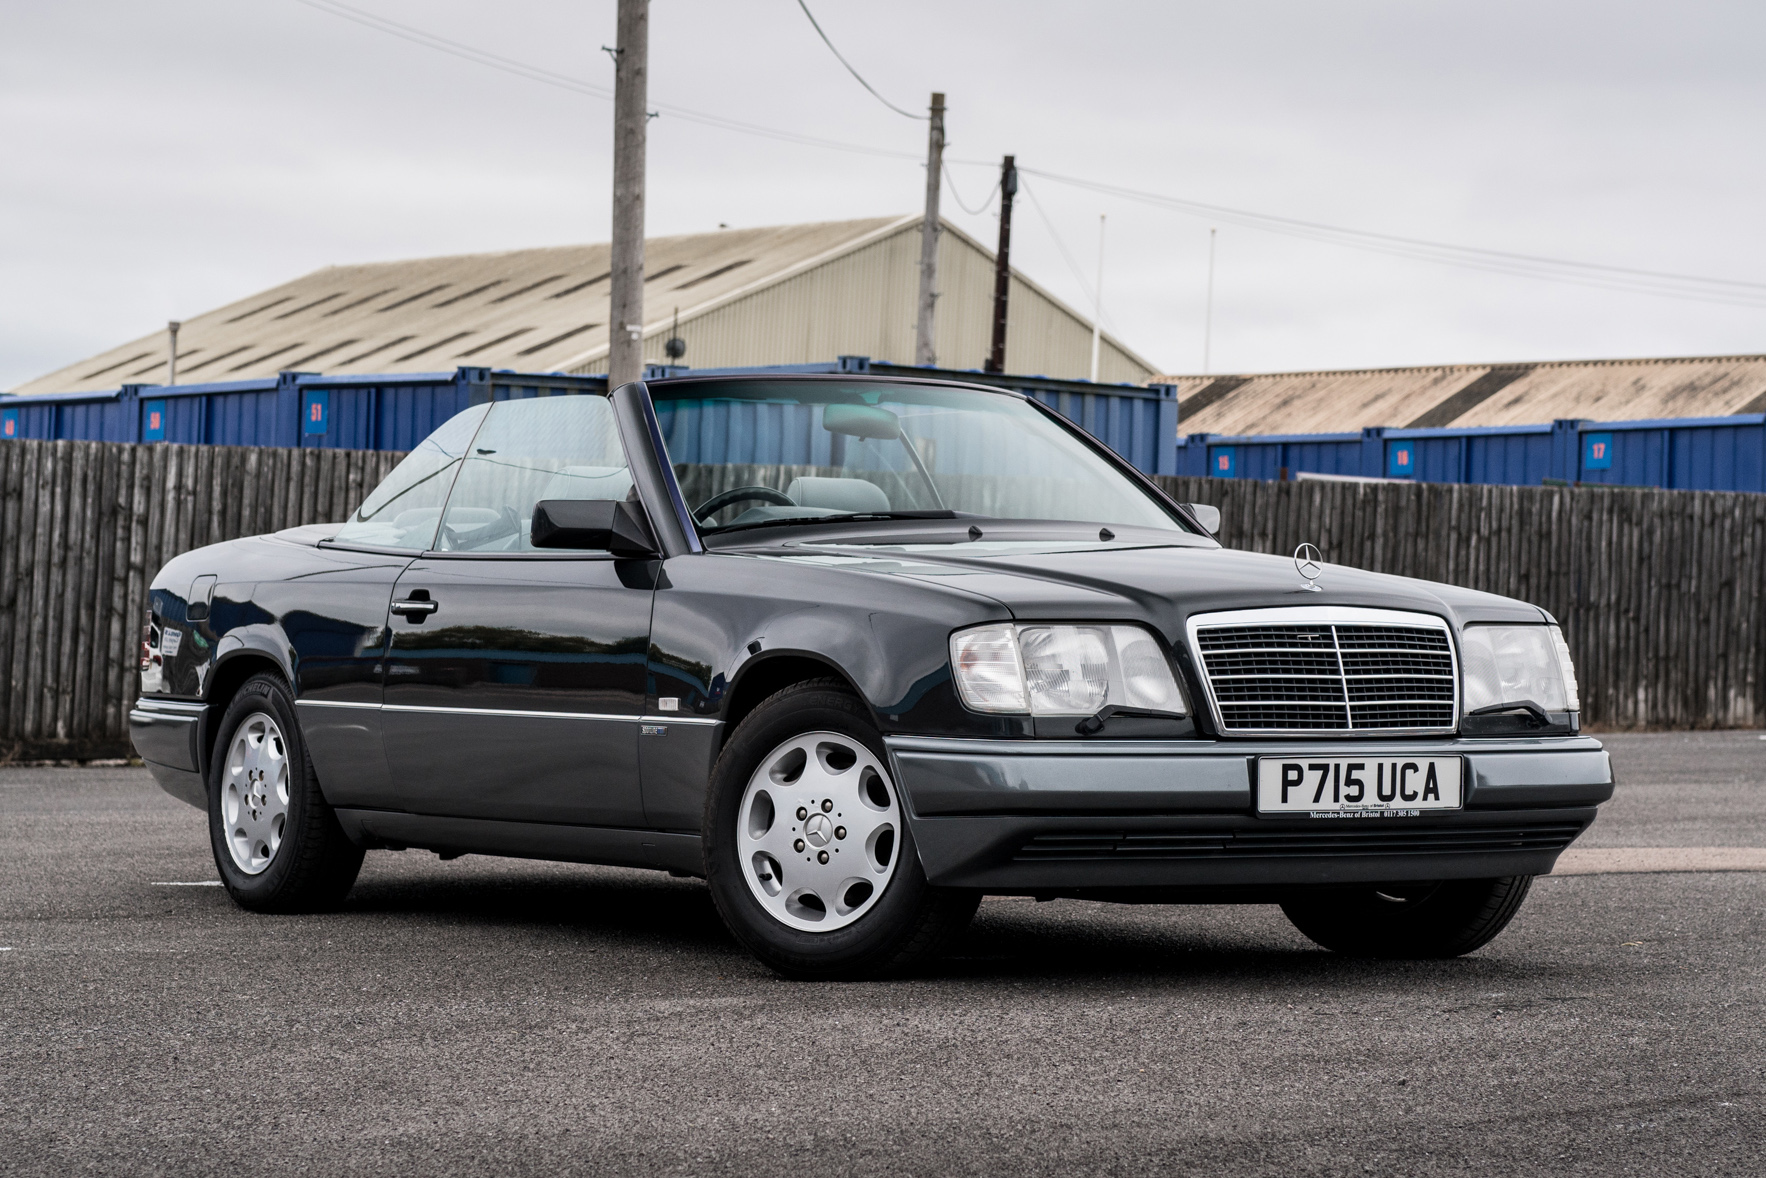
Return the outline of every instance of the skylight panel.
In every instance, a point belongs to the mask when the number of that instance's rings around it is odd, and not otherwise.
[[[357,343],[361,340],[352,338],[324,347],[290,363],[290,368],[297,369],[315,360],[341,349]]]
[[[393,339],[385,343],[378,345],[347,359],[342,362],[340,366],[348,366],[415,339],[415,335],[405,335]]]
[[[452,283],[442,283],[433,286],[377,309],[377,313],[385,313],[434,294],[449,287]]]
[[[688,289],[751,263],[752,259],[743,259],[728,264],[691,279],[673,288],[675,291]]]
[[[609,271],[547,296],[553,299],[563,298],[607,280],[611,277],[611,272]]]
[[[191,366],[185,370],[186,374],[194,372],[211,365],[233,357],[250,350],[257,345],[247,344],[210,357],[206,360]]]
[[[299,342],[281,347],[228,369],[229,373],[238,372],[251,367],[262,364],[278,356],[305,346],[304,342]]]
[[[393,292],[396,288],[385,288],[344,305],[333,309],[325,313],[325,317],[333,317],[353,309],[382,296]]]
[[[450,297],[434,305],[432,309],[441,309],[460,302],[503,284],[504,279],[495,279],[472,289]]]
[[[148,365],[129,374],[131,376],[141,376],[153,371],[165,365],[166,361],[161,358]],[[181,362],[186,358],[200,353],[203,349],[199,348],[194,348],[178,353],[177,359]]]
[[[295,296],[289,295],[272,301],[224,321],[225,324],[233,324],[261,313],[287,302],[292,301]]]
[[[342,297],[345,292],[340,291],[325,296],[282,313],[274,317],[277,320],[283,320],[305,311]]]
[[[537,281],[490,300],[492,304],[506,302],[541,287],[560,280],[567,276],[562,274],[557,274]]]
[[[107,366],[86,374],[78,379],[89,380],[127,365],[146,358],[155,353],[149,352],[145,352],[114,362]]]
[[[573,329],[529,347],[519,352],[518,356],[527,356],[540,352],[566,340],[600,326],[598,323],[590,323]]]
[[[466,351],[456,354],[456,358],[467,358],[484,352],[534,330],[530,327],[524,327],[508,333],[495,339],[478,344]]]
[[[475,333],[469,330],[460,332],[419,348],[395,358],[394,363],[401,363],[421,356],[464,338]]]

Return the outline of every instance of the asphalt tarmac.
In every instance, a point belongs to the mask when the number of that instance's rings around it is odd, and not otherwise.
[[[1072,901],[989,900],[956,954],[914,980],[846,985],[789,984],[752,962],[723,931],[701,884],[652,873],[409,852],[373,852],[346,910],[326,916],[269,918],[238,911],[217,885],[201,814],[161,793],[142,769],[0,769],[0,1174],[736,1174],[761,1178],[854,1174],[1599,1175],[1756,1175],[1766,1172],[1766,873],[1738,871],[1544,877],[1506,934],[1471,957],[1432,964],[1340,960],[1308,943],[1271,907],[1121,907]],[[1766,741],[1751,733],[1613,738],[1621,791],[1582,844],[1591,847],[1766,847]]]

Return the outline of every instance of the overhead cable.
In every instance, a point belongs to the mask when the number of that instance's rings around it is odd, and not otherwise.
[[[1556,281],[1597,288],[1751,307],[1766,305],[1766,284],[1608,265],[1487,249],[1349,228],[1194,201],[1020,166],[1019,170],[1058,183],[1192,215],[1276,233],[1415,260],[1424,260],[1507,275]]]
[[[809,9],[805,0],[798,0],[799,6],[823,42],[836,58],[859,83],[880,102],[894,112],[903,116],[925,122],[929,116],[916,114],[898,107],[887,99],[872,86],[840,52],[827,35]]]
[[[1024,169],[1020,168],[1019,189],[1027,195],[1076,281],[1087,299],[1093,306],[1095,315],[1100,323],[1104,323],[1096,289],[1093,283],[1087,280],[1081,268],[1061,237],[1033,189],[1022,175]]]
[[[950,173],[948,165],[944,165],[942,173],[947,187],[955,203],[966,213],[973,216],[978,216],[986,212],[992,203],[995,196],[1000,191],[998,179],[978,208],[971,208],[965,204],[957,190],[954,180]]]
[[[410,42],[524,78],[581,94],[611,101],[612,89],[485,51],[374,14],[336,0],[296,0],[303,5]],[[663,114],[689,122],[785,142],[882,157],[912,160],[921,159],[919,154],[812,136],[737,120],[670,104],[650,103]]]
[[[1033,174],[1050,181],[1181,213],[1299,238],[1412,260],[1422,260],[1514,277],[1524,277],[1601,289],[1745,307],[1766,307],[1766,283],[1642,269],[1481,248],[1344,227],[1191,200],[1020,166],[1020,174]],[[408,41],[523,78],[609,101],[612,89],[483,50],[385,18],[337,0],[297,0],[301,4]],[[669,104],[652,103],[661,112],[688,122],[789,143],[885,158],[920,161],[921,154],[798,133]],[[946,157],[945,163],[995,167],[994,161]],[[1038,210],[1053,235],[1053,226],[1038,202]],[[876,96],[876,91],[854,72],[854,76]],[[1076,266],[1075,277],[1090,290]]]

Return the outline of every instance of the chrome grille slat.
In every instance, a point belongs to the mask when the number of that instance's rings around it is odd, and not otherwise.
[[[1446,623],[1432,616],[1373,610],[1320,607],[1238,612],[1192,618],[1191,640],[1215,714],[1224,732],[1231,734],[1305,734],[1436,733],[1452,731],[1457,723],[1458,679],[1455,653]],[[1257,612],[1285,617],[1243,621]]]

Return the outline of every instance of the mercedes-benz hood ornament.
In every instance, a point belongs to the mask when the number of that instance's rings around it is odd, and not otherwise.
[[[1295,549],[1294,556],[1295,567],[1304,581],[1303,590],[1313,592],[1322,591],[1316,583],[1322,572],[1322,556],[1318,548],[1310,543],[1303,543]]]

